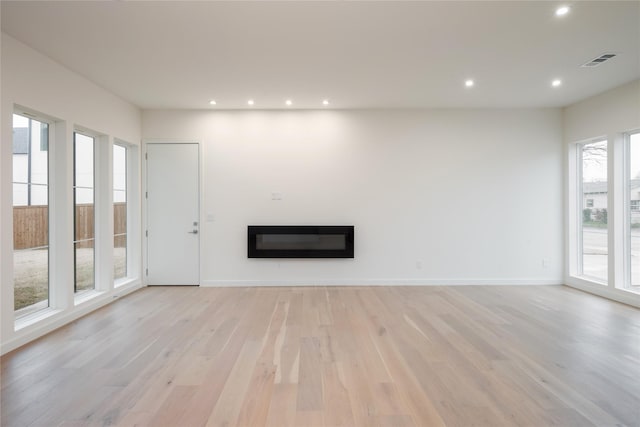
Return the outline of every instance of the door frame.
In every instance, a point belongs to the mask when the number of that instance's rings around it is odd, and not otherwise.
[[[204,154],[203,145],[200,140],[190,139],[168,138],[146,138],[142,140],[142,166],[141,170],[142,178],[142,207],[141,211],[142,219],[141,237],[142,245],[142,269],[141,273],[143,286],[149,286],[147,273],[148,265],[148,240],[146,235],[146,231],[148,226],[148,200],[146,196],[148,191],[147,170],[147,144],[196,144],[198,148],[198,180],[199,186],[198,197],[199,231],[198,262],[198,269],[199,287],[202,281],[203,273],[202,253],[203,249],[203,236],[206,230],[204,218],[203,187],[204,183],[203,176],[204,175],[203,160]]]

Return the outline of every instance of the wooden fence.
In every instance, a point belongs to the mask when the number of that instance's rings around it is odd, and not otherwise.
[[[14,249],[18,250],[44,246],[48,245],[48,206],[17,206],[13,208],[13,219]],[[94,237],[94,205],[76,205],[76,222],[75,226],[76,240],[90,239]],[[126,203],[114,203],[114,234],[126,234]],[[115,237],[115,245],[122,248],[126,243],[126,236]],[[81,245],[84,247],[93,247],[93,242],[88,242]]]

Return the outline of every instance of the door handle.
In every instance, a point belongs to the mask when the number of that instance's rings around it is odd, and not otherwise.
[[[189,231],[186,233],[193,234],[198,234],[198,230],[197,229],[193,229],[195,230]]]

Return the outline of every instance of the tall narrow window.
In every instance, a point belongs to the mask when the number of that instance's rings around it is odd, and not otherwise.
[[[113,146],[113,187],[114,231],[114,279],[119,279],[127,277],[128,273],[127,268],[127,147],[115,144]]]
[[[580,181],[581,185],[580,198],[581,209],[580,214],[580,235],[581,241],[579,265],[581,275],[606,283],[608,279],[608,218],[607,145],[607,140],[600,140],[580,145]]]
[[[49,128],[48,124],[21,115],[13,114],[13,230],[14,252],[14,307],[17,318],[49,306],[49,223],[48,194],[48,156]]]
[[[627,163],[628,171],[627,202],[628,210],[627,232],[628,260],[628,289],[636,292],[640,292],[640,132],[629,134]]]
[[[95,289],[95,223],[94,200],[94,150],[95,138],[76,132],[74,136],[74,258],[74,290],[78,292]]]

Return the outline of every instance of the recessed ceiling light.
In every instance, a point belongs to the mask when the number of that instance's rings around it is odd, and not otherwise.
[[[322,104],[326,106],[329,105],[329,101],[326,99],[322,101]]]
[[[291,106],[292,105],[292,101],[290,100],[286,100],[285,103],[287,106]]]
[[[209,103],[211,105],[215,105],[217,104],[215,100],[210,100]]]
[[[570,7],[568,6],[562,6],[557,9],[556,8],[555,15],[558,16],[562,16],[566,15],[570,11]]]
[[[465,82],[465,86],[468,87],[473,87],[475,83],[474,82],[472,79],[467,79]]]
[[[247,101],[247,104],[251,106],[255,105],[254,104],[254,101],[255,100],[251,99]]]
[[[551,83],[552,87],[558,87],[562,85],[562,81],[559,79],[554,79]]]

